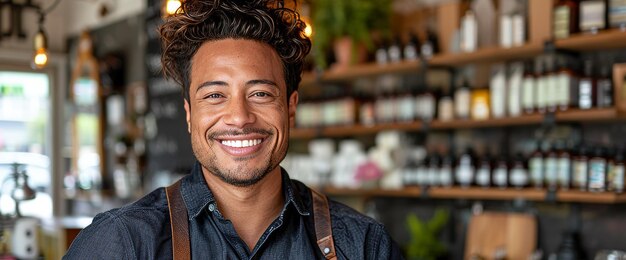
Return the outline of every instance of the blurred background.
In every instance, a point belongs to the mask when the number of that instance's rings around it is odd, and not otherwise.
[[[401,247],[407,259],[626,259],[625,187],[626,123],[626,0],[300,0],[297,5],[313,43],[302,77],[296,127],[291,129],[289,153],[281,165],[295,178],[382,222]],[[98,213],[134,201],[156,188],[168,185],[189,172],[195,160],[191,151],[179,86],[162,78],[157,27],[169,16],[175,15],[181,2],[169,0],[0,0],[0,230],[0,255],[22,259],[59,259],[77,234]]]

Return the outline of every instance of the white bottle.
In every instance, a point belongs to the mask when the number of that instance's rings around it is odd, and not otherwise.
[[[490,83],[490,105],[491,113],[494,118],[503,118],[506,114],[505,110],[507,100],[506,95],[507,82],[506,81],[506,70],[504,65],[500,64],[493,67],[492,75]]]
[[[471,10],[467,10],[461,21],[461,50],[465,52],[472,52],[476,51],[477,47],[478,34],[477,21],[473,11]]]
[[[524,68],[523,63],[515,63],[510,66],[510,74],[508,82],[508,106],[508,116],[514,117],[521,115],[522,111],[522,105],[521,101],[522,91],[523,72]]]

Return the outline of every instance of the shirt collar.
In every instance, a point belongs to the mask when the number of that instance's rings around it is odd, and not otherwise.
[[[196,162],[190,174],[184,178],[181,187],[181,194],[187,207],[189,219],[195,218],[210,204],[215,202],[215,199],[207,184],[202,172],[202,168],[199,162]],[[311,215],[303,203],[302,198],[285,170],[281,166],[282,184],[285,199],[285,204],[283,208],[283,212],[289,204],[292,204],[300,215],[306,216]]]

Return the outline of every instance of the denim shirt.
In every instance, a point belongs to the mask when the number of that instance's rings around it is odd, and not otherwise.
[[[181,185],[181,193],[188,210],[191,253],[193,259],[324,259],[316,243],[310,191],[304,184],[290,179],[286,171],[282,170],[282,180],[285,203],[280,214],[263,233],[252,251],[237,234],[231,222],[222,216],[203,176],[200,165],[196,163],[191,173],[183,178]],[[166,197],[164,188],[159,188],[137,201],[126,206],[98,214],[90,225],[81,231],[70,247],[63,259],[172,259],[172,251],[170,221]],[[398,247],[385,230],[382,224],[353,210],[346,206],[331,200],[330,205],[333,236],[338,259],[402,259]]]

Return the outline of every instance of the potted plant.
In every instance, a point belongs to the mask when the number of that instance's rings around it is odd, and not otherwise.
[[[324,69],[328,67],[328,63],[326,55],[327,51],[332,47],[335,52],[335,56],[337,63],[334,67],[340,68],[359,61],[358,50],[373,49],[372,37],[371,33],[375,31],[384,35],[389,33],[391,9],[391,0],[313,0],[312,5],[313,48],[316,65],[320,68]],[[364,56],[366,51],[362,51]]]

